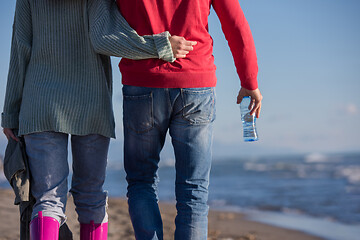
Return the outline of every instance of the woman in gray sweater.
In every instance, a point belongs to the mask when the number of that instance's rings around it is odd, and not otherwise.
[[[70,190],[73,196],[80,225],[80,239],[107,239],[107,227],[108,217],[106,211],[107,196],[102,187],[105,177],[109,139],[115,137],[115,126],[112,105],[112,79],[109,55],[134,59],[159,58],[168,61],[174,61],[176,57],[185,57],[195,43],[186,41],[180,37],[171,37],[167,31],[156,35],[140,37],[121,16],[113,0],[17,0],[15,15],[9,72],[1,125],[6,136],[14,138],[13,130],[18,129],[19,135],[24,136],[32,176],[31,191],[36,200],[30,225],[31,240],[44,239],[58,239],[58,227],[66,221],[65,210],[67,195],[67,179],[69,171],[67,159],[67,150],[69,134],[71,138],[73,161],[73,176]]]

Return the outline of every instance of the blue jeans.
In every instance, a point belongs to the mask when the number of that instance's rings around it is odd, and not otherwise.
[[[175,189],[177,214],[175,221],[176,226],[175,235],[175,240],[207,240],[208,190],[212,155],[211,150],[212,146],[213,124],[215,117],[215,95],[214,88],[203,88],[171,89],[123,86],[124,146],[124,162],[128,185],[127,195],[130,215],[134,228],[136,239],[140,240],[157,239],[163,239],[162,220],[159,212],[157,191],[159,154],[164,144],[167,131],[169,130],[175,154],[176,161],[175,165],[176,173]]]
[[[29,165],[32,177],[31,182],[31,191],[36,201],[32,215],[32,219],[37,216],[38,211],[42,211],[44,216],[52,217],[56,219],[62,224],[66,221],[65,211],[68,189],[68,185],[67,180],[69,172],[69,168],[67,159],[68,155],[68,134],[53,132],[41,132],[23,136],[25,137],[26,149],[29,160]],[[96,223],[107,222],[108,218],[106,211],[107,205],[107,195],[102,188],[105,178],[105,174],[107,162],[107,156],[109,144],[109,138],[98,135],[92,135],[80,136],[72,135],[71,140],[73,163],[72,167],[73,171],[71,190],[78,215],[79,222],[84,223],[88,223],[92,220]]]

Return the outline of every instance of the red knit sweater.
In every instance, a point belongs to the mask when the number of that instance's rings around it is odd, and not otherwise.
[[[257,88],[257,74],[258,70],[256,52],[252,35],[247,21],[237,0],[122,0],[116,0],[121,12],[130,25],[137,31],[139,35],[148,35],[168,31],[173,35],[183,36],[188,40],[198,41],[198,43],[185,59],[179,59],[172,63],[157,59],[138,60],[122,59],[119,65],[122,76],[122,83],[126,85],[163,88],[182,88],[205,87],[214,87],[216,84],[216,79],[213,53],[213,41],[208,31],[208,16],[210,13],[210,8],[212,5],[220,20],[223,31],[230,47],[241,82],[242,87],[252,90]]]

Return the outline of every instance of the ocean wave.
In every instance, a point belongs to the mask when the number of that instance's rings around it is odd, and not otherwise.
[[[166,159],[162,159],[159,163],[159,167],[174,167],[175,165],[175,159],[173,158],[164,158]]]
[[[334,170],[333,166],[331,166],[324,164],[314,164],[292,163],[279,162],[275,163],[254,163],[250,162],[244,164],[244,171],[265,172],[275,172],[279,173],[278,176],[288,177],[305,178],[319,178],[323,177],[323,174],[330,172]]]
[[[113,170],[121,170],[125,167],[123,167],[123,162],[121,161],[108,161],[108,163],[107,168]]]
[[[245,162],[243,165],[243,169],[250,172],[269,173],[275,172],[278,178],[294,178],[307,179],[311,178],[320,179],[325,178],[334,179],[334,178],[338,179],[343,178],[347,180],[349,184],[360,185],[360,164],[356,163],[356,157],[346,161],[339,156],[334,156],[326,157],[322,155],[315,154],[310,156],[305,156],[303,161],[288,161],[284,160],[280,161],[267,161]]]
[[[360,185],[360,166],[356,165],[352,165],[344,167],[339,167],[337,168],[335,173],[337,177],[343,178],[347,179],[349,183],[358,185],[359,183]]]
[[[244,169],[250,171],[254,171],[261,172],[268,171],[270,170],[269,165],[268,165],[264,163],[256,163],[248,162],[244,164]]]
[[[313,153],[306,155],[304,158],[305,162],[309,163],[313,163],[326,162],[328,161],[328,159],[326,155],[319,153]]]

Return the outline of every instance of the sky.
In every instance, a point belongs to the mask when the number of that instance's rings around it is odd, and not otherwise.
[[[213,150],[214,159],[221,159],[231,157],[253,157],[292,154],[309,154],[313,153],[326,154],[354,152],[360,152],[360,43],[360,0],[304,0],[300,1],[278,0],[239,0],[240,4],[250,25],[256,45],[259,68],[258,80],[260,89],[264,98],[261,115],[256,124],[260,141],[248,143],[243,142],[239,108],[235,101],[240,88],[240,84],[229,48],[221,30],[221,25],[213,9],[209,17],[209,29],[214,41],[214,54],[218,81],[216,89],[217,100]],[[10,51],[11,33],[15,4],[15,0],[0,2],[0,12],[1,31],[0,42],[0,105],[2,109],[5,92]],[[112,58],[114,78],[114,107],[117,139],[112,141],[108,160],[122,160],[122,115],[121,76],[117,67],[119,58]],[[162,155],[164,159],[173,159],[173,154],[168,135]],[[0,155],[4,152],[6,141],[5,137],[0,135]]]

